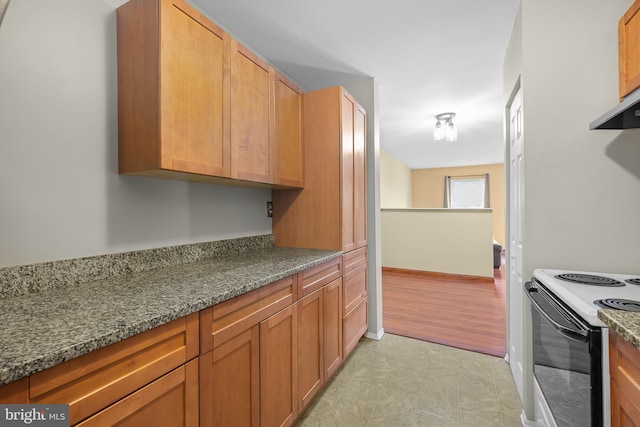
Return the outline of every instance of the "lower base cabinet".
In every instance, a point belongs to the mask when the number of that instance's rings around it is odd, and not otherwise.
[[[26,377],[21,379],[5,385],[0,387],[0,404],[21,404],[28,403],[29,395],[29,379],[30,378]]]
[[[324,384],[323,365],[323,355],[324,289],[319,289],[297,302],[298,316],[298,378],[297,389],[299,410],[302,411]]]
[[[364,335],[368,327],[368,301],[364,298],[357,306],[344,316],[343,323],[344,344],[344,348],[343,350],[345,357],[351,353],[358,343],[360,338]]]
[[[193,360],[169,373],[77,425],[83,427],[98,427],[118,425],[120,427],[158,426],[172,426],[197,427],[199,423],[198,414],[198,360]]]
[[[343,281],[343,357],[347,357],[355,347],[362,336],[366,331],[368,327],[368,301],[367,248],[363,247],[347,253],[343,255],[344,272]]]
[[[640,426],[640,351],[634,347],[623,338],[614,333],[610,333],[609,338],[610,376],[611,382],[610,386],[611,392],[611,423],[612,427],[624,426],[627,427]]]
[[[255,325],[210,351],[200,356],[200,425],[204,427],[223,426],[258,426],[260,419],[259,372],[260,360],[259,346],[260,332],[259,325]]]
[[[342,307],[343,279],[339,278],[324,287],[323,316],[323,361],[325,382],[330,379],[341,365],[343,360],[343,324]]]
[[[297,380],[297,316],[296,303],[277,313],[260,324],[260,413],[261,427],[291,426],[297,417],[297,397],[295,393]]]
[[[350,273],[343,276],[341,260],[334,260],[146,332],[14,382],[0,387],[0,403],[70,403],[70,424],[84,427],[114,425],[122,427],[155,426],[213,427],[256,426],[267,427],[292,425],[357,344],[367,327],[366,269],[361,267],[366,253],[355,251],[347,260],[351,263]]]

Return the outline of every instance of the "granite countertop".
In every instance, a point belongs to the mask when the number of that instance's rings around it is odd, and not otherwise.
[[[640,350],[640,313],[634,312],[628,312],[610,309],[603,309],[598,311],[598,316],[610,329],[618,334],[635,347]]]
[[[310,249],[264,248],[243,253],[122,275],[100,280],[71,284],[24,295],[10,296],[0,299],[0,386],[8,383],[211,306],[340,256],[342,252]]]

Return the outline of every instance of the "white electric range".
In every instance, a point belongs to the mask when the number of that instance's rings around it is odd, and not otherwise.
[[[532,307],[533,362],[536,392],[536,414],[540,413],[540,421],[547,427],[610,426],[608,328],[598,317],[598,310],[602,308],[624,309],[628,311],[640,311],[640,275],[543,269],[536,269],[531,280],[525,284],[525,292],[531,301]]]
[[[624,308],[631,311],[640,311],[640,274],[635,275],[592,272],[583,272],[547,269],[536,269],[533,276],[540,281],[566,304],[591,325],[605,327],[604,323],[598,319],[597,313],[600,308],[621,308],[617,305],[607,307],[596,305],[593,301],[618,299],[636,302],[624,304]],[[585,280],[590,284],[584,284]]]

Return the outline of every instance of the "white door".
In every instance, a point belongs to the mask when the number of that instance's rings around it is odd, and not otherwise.
[[[523,276],[523,257],[522,222],[524,210],[523,201],[523,157],[522,96],[521,89],[519,89],[510,106],[509,144],[510,162],[509,193],[510,197],[509,210],[509,280],[508,295],[509,317],[508,332],[509,360],[512,373],[520,396],[524,401],[524,380],[525,376],[523,358],[524,342],[523,319],[524,307]]]

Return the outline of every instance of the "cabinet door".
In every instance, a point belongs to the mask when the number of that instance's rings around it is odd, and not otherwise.
[[[302,188],[304,173],[303,164],[302,127],[302,98],[301,89],[278,73],[275,73],[275,135],[276,167],[275,184]]]
[[[324,382],[323,369],[323,338],[324,309],[323,305],[324,295],[324,289],[319,289],[297,302],[298,316],[298,407],[300,411],[307,406],[313,397],[322,386]]]
[[[615,333],[609,333],[610,378],[611,398],[611,424],[613,427],[620,426],[640,426],[640,378],[640,352],[622,337]]]
[[[259,324],[251,328],[205,354],[200,356],[200,426],[260,426],[260,381],[259,377],[260,363],[260,350],[259,346],[260,334]]]
[[[366,155],[366,112],[357,102],[354,109],[354,146],[353,155],[354,167],[353,171],[354,181],[354,195],[354,233],[355,247],[360,248],[366,246],[367,242],[367,178]]]
[[[198,416],[198,360],[193,360],[128,396],[88,419],[76,425],[86,427],[96,427],[117,425],[121,427],[156,426],[174,426],[197,427],[199,423]]]
[[[161,100],[160,109],[162,146],[160,156],[162,169],[228,177],[230,172],[230,135],[229,108],[230,92],[229,69],[230,37],[219,28],[182,0],[163,1],[161,12]]]
[[[282,310],[260,324],[260,425],[264,427],[292,425],[297,415],[296,395],[297,371],[297,312],[295,304]]]
[[[341,364],[343,359],[342,326],[342,286],[343,284],[342,277],[325,286],[323,290],[324,294],[323,306],[324,310],[323,327],[323,358],[325,382],[329,380]]]
[[[343,352],[345,359],[356,346],[360,338],[363,336],[367,329],[368,325],[368,304],[367,299],[363,299],[356,307],[344,316],[343,323],[344,348]]]
[[[367,273],[367,263],[366,252],[362,249],[343,256],[345,268],[343,287],[344,286],[343,292],[344,314],[350,312],[362,299],[366,299],[368,294]],[[348,258],[351,254],[360,252],[362,255],[352,260]],[[349,262],[353,262],[354,266],[349,270],[346,268]]]
[[[640,43],[640,6],[640,2],[636,0],[629,8],[619,22],[618,27],[619,69],[619,77],[620,99],[621,100],[640,86],[640,61],[637,54]]]
[[[355,101],[348,93],[343,91],[342,96],[341,137],[342,163],[342,223],[341,227],[343,252],[348,252],[356,248],[355,239],[354,208],[354,119]]]
[[[231,172],[232,178],[265,183],[273,183],[275,170],[272,128],[273,119],[272,94],[273,83],[271,70],[267,63],[236,41],[232,41],[231,50],[231,150],[232,154],[231,163]]]
[[[28,382],[28,378],[23,378],[13,382],[0,387],[0,404],[25,404],[29,402],[28,395],[29,397],[28,390],[29,385]]]

